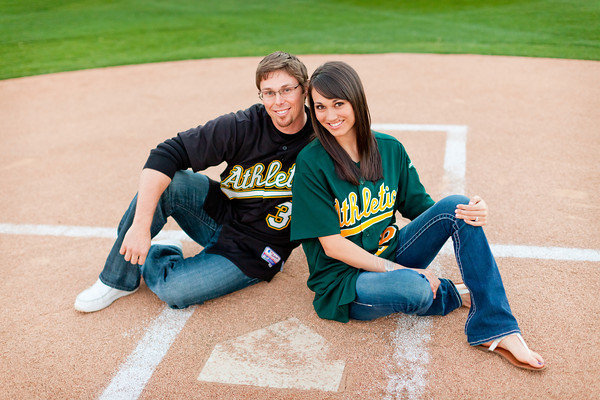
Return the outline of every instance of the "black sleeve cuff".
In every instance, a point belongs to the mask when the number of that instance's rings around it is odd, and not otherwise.
[[[163,173],[172,179],[176,171],[190,168],[191,164],[187,153],[180,137],[178,136],[159,144],[156,148],[151,151],[144,167],[145,168],[153,169]]]
[[[151,169],[156,170],[163,173],[172,179],[177,171],[179,170],[173,162],[168,158],[161,155],[153,154],[152,151],[143,168]]]

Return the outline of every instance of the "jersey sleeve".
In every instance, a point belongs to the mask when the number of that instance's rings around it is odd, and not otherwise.
[[[159,144],[156,148],[151,151],[144,167],[145,168],[153,169],[163,173],[172,179],[177,170],[184,170],[190,168],[191,164],[183,143],[180,137],[177,136],[171,139],[168,139],[164,142]]]
[[[340,233],[339,217],[334,205],[333,195],[329,189],[327,182],[322,172],[318,170],[312,171],[307,163],[300,154],[297,160],[292,190],[292,210],[291,233],[291,240],[299,240],[332,235]]]
[[[400,149],[400,155],[398,159],[400,163],[399,192],[396,201],[396,205],[403,217],[413,220],[435,203],[425,189],[421,182],[418,174],[403,145],[399,143]]]
[[[235,114],[227,114],[210,121],[205,124],[178,134],[182,141],[190,161],[191,167],[195,172],[203,170],[209,167],[219,165],[221,162],[230,160],[236,153],[241,146],[240,141],[243,140],[245,131],[249,125],[249,121],[243,112],[239,112]]]

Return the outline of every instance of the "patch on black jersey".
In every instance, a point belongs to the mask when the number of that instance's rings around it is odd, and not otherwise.
[[[281,257],[273,250],[268,246],[263,250],[261,257],[261,258],[266,261],[269,265],[269,267],[272,267],[278,263],[281,259]]]

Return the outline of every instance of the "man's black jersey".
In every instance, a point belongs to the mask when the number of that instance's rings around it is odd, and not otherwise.
[[[269,280],[279,271],[297,243],[290,241],[290,223],[292,204],[292,182],[297,154],[311,139],[313,132],[309,117],[303,129],[295,134],[285,134],[277,130],[262,104],[256,104],[248,109],[221,116],[198,127],[178,134],[175,138],[167,140],[151,152],[145,167],[162,172],[172,178],[177,170],[191,168],[196,172],[226,162],[227,166],[221,176],[220,182],[212,181],[204,206],[205,211],[223,227],[218,241],[206,251],[224,256],[230,260],[248,276]]]

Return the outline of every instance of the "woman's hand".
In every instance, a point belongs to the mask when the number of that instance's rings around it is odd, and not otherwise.
[[[474,195],[468,204],[461,204],[457,205],[457,209],[455,210],[455,214],[456,218],[464,220],[467,224],[474,226],[484,226],[487,224],[488,214],[488,208],[486,203],[480,196]]]
[[[435,299],[438,288],[441,282],[440,282],[439,278],[435,275],[433,271],[427,269],[409,268],[412,270],[424,276],[428,281],[430,283],[431,289],[433,293],[433,298]]]

